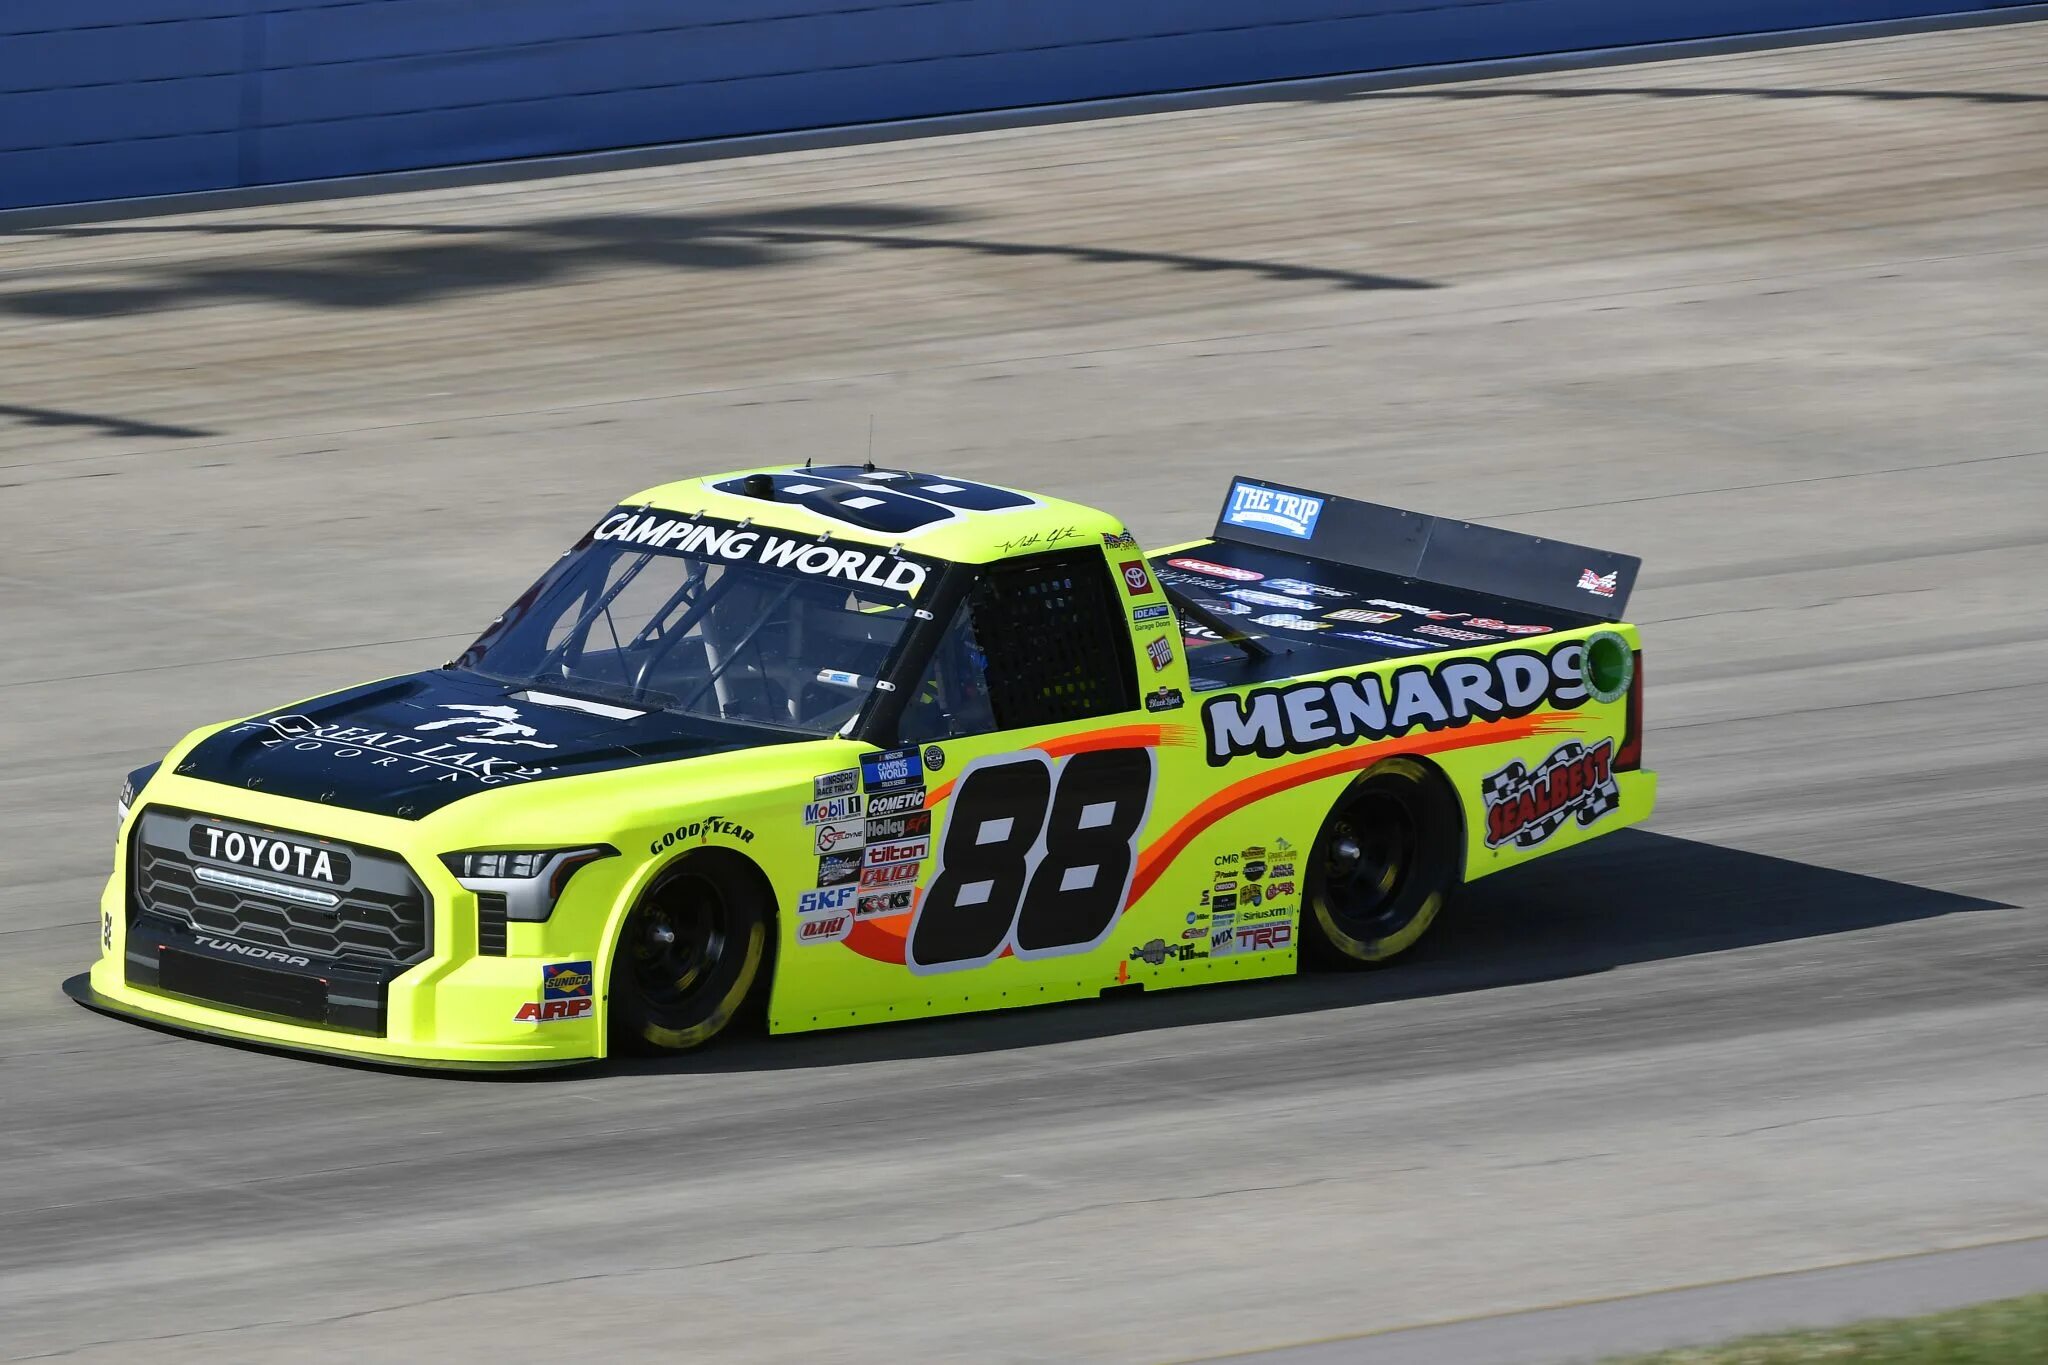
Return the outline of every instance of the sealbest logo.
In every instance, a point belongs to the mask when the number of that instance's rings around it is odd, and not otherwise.
[[[1583,674],[1584,644],[1571,640],[1546,653],[1511,648],[1484,659],[1449,659],[1429,665],[1409,664],[1384,677],[1375,672],[1254,689],[1244,694],[1212,696],[1202,707],[1208,763],[1216,767],[1245,756],[1273,758],[1391,737],[1418,728],[1432,732],[1525,715],[1543,706],[1574,710],[1589,697]]]
[[[813,577],[833,578],[913,595],[923,587],[927,568],[920,562],[875,549],[828,544],[686,516],[621,508],[604,517],[590,534],[593,540],[623,543],[666,552],[785,569]]]
[[[435,781],[459,782],[470,780],[486,786],[540,777],[550,769],[531,765],[499,753],[478,752],[472,745],[481,742],[473,737],[460,740],[439,740],[413,733],[320,722],[302,714],[288,713],[236,725],[230,733],[255,733],[265,748],[287,747],[295,751],[325,754],[336,761],[359,762],[413,776],[436,774]]]
[[[1223,519],[1224,524],[1266,531],[1304,540],[1312,538],[1325,502],[1321,496],[1285,491],[1243,480],[1233,482]]]

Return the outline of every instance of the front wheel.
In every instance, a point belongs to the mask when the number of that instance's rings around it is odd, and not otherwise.
[[[640,1053],[681,1052],[701,1045],[725,1030],[766,979],[771,907],[757,876],[736,860],[714,853],[696,853],[682,858],[644,892],[625,920],[611,963],[609,1016],[613,1052]]]
[[[1461,826],[1455,796],[1435,770],[1413,760],[1397,758],[1377,764],[1348,789],[1327,818],[1310,851],[1302,919],[1304,960],[1324,966],[1360,968],[1386,961],[1411,947],[1430,927],[1458,879]]]

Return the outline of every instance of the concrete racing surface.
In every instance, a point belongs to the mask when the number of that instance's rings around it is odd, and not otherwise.
[[[2048,27],[2023,25],[493,186],[13,233],[0,256],[0,955],[0,1356],[106,1362],[341,1359],[1156,1360],[1217,1354],[2048,1235],[2048,609]],[[174,1037],[81,1011],[58,988],[90,959],[120,777],[195,725],[452,655],[620,493],[666,478],[774,459],[863,455],[872,416],[876,456],[1101,502],[1154,544],[1205,531],[1233,470],[1637,552],[1659,814],[1650,825],[1479,887],[1399,969],[724,1046],[694,1058],[515,1082],[385,1074]]]

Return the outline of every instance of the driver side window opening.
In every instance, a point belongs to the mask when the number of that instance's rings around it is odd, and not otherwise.
[[[905,743],[1062,723],[1133,710],[1138,704],[1136,669],[1121,597],[1100,554],[1082,550],[1009,560],[986,566],[943,637],[932,667],[904,710],[899,733]]]

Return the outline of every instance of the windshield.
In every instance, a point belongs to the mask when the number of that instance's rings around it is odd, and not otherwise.
[[[621,509],[609,516],[452,665],[504,681],[637,709],[666,711],[828,735],[853,720],[911,619],[911,599],[928,574],[926,562],[876,549],[662,513]]]

